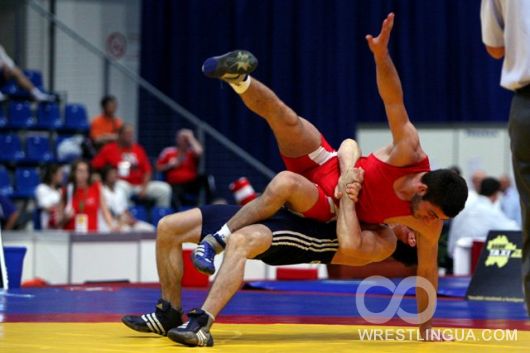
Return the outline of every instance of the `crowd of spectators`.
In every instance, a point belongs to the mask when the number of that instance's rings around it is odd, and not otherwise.
[[[196,206],[200,202],[199,193],[203,191],[207,202],[211,200],[212,188],[208,177],[199,173],[199,161],[205,149],[190,129],[182,129],[176,132],[175,145],[166,147],[158,156],[155,173],[145,150],[136,140],[134,127],[116,115],[118,104],[116,97],[108,95],[101,99],[101,113],[92,119],[88,138],[94,152],[86,158],[76,159],[71,165],[46,164],[41,173],[42,179],[35,192],[35,203],[39,213],[40,229],[60,229],[95,232],[154,231],[156,226],[138,218],[129,210],[136,204],[146,208],[156,207],[173,211],[186,207]],[[15,229],[20,226],[20,216],[9,199],[3,197],[0,201],[0,215],[4,229]]]

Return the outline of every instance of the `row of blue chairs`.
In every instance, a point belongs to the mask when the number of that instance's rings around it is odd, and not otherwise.
[[[50,139],[49,137],[38,135],[30,135],[25,138],[25,149],[20,138],[17,134],[0,134],[0,162],[18,164],[30,163],[43,164],[56,162],[61,163],[66,163],[71,161],[70,158],[58,158],[57,148],[59,147],[60,143],[70,136],[60,136],[55,139]]]
[[[31,99],[29,92],[25,91],[24,89],[17,85],[16,81],[13,79],[7,82],[4,86],[0,87],[0,90],[3,94],[20,98]],[[27,78],[28,78],[33,85],[42,91],[45,91],[44,86],[42,74],[39,70],[32,70],[26,69],[22,71]]]
[[[14,183],[12,184],[10,179],[9,172],[4,167],[0,167],[0,195],[16,198],[33,198],[36,188],[40,182],[40,176],[38,170],[34,168],[17,168],[14,174]]]
[[[8,113],[6,117],[4,110],[0,108],[0,128],[9,129],[34,129],[57,130],[74,130],[87,131],[89,128],[89,122],[87,112],[84,105],[75,103],[66,104],[64,108],[64,120],[61,114],[59,105],[56,103],[40,103],[37,108],[36,117],[33,116],[30,102],[10,102],[8,106]]]

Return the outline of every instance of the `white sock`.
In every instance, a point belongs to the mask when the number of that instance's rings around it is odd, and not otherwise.
[[[31,95],[38,101],[45,101],[49,99],[49,95],[46,94],[41,91],[36,87],[34,87],[31,91]]]
[[[220,236],[226,244],[226,243],[228,239],[231,234],[231,232],[227,225],[228,224],[224,224],[221,229],[217,232],[215,233],[219,235],[221,235]]]
[[[227,81],[231,87],[235,90],[235,92],[239,94],[243,94],[249,87],[251,83],[251,77],[252,76],[248,75],[247,76],[244,80],[240,81],[233,81],[231,82],[227,80]]]

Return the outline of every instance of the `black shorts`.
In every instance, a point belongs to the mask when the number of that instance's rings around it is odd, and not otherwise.
[[[336,236],[336,222],[322,223],[296,215],[283,208],[270,219],[257,223],[267,227],[273,232],[273,240],[270,248],[263,253],[254,257],[270,265],[283,265],[307,263],[330,263],[338,248],[338,240]],[[202,214],[202,224],[201,239],[208,234],[212,234],[217,231],[239,210],[239,206],[227,205],[209,205],[200,207]]]

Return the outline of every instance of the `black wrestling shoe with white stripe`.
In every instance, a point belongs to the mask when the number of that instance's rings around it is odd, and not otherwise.
[[[170,304],[170,303],[162,299],[159,299],[156,306],[155,312],[146,314],[140,316],[134,315],[127,315],[122,318],[122,322],[131,329],[141,332],[154,333],[165,336],[170,329],[178,327],[182,324],[182,311],[173,309]]]
[[[214,343],[213,338],[210,332],[210,329],[213,323],[214,319],[210,314],[203,310],[196,308],[188,313],[189,321],[178,327],[170,330],[167,335],[172,341],[183,344],[190,347],[201,346],[211,347]]]

